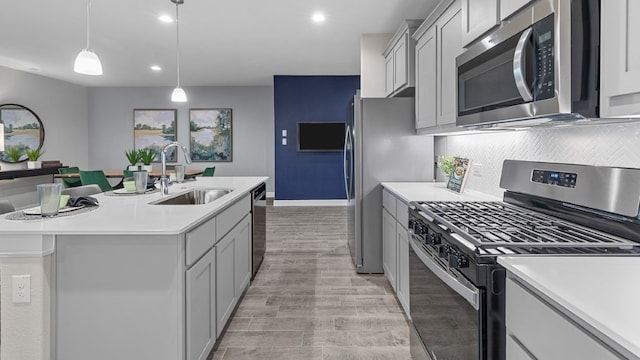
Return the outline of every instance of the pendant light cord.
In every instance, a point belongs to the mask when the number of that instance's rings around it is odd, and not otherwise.
[[[90,49],[90,14],[91,0],[88,0],[87,3],[87,44],[86,48],[89,49]]]
[[[179,52],[180,54],[179,33],[179,2],[176,2],[176,28],[177,26],[176,33],[176,40],[177,48],[176,52],[177,66],[177,83],[178,89],[180,86],[180,59]]]

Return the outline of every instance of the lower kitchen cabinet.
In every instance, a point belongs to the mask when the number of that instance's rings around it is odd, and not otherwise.
[[[186,360],[202,360],[206,359],[215,342],[217,337],[216,326],[216,278],[215,274],[216,270],[215,258],[213,249],[211,249],[186,272],[186,337],[187,341],[186,348]]]
[[[533,293],[532,291],[509,277],[506,282],[506,313],[507,343],[507,359],[525,360],[534,359],[541,360],[564,359],[599,360],[609,360],[620,359],[598,339],[592,334],[570,320],[557,308]]]
[[[385,275],[391,284],[396,293],[398,299],[407,315],[409,314],[409,251],[408,232],[407,228],[408,224],[408,205],[388,191],[383,189],[383,267]]]
[[[382,224],[383,232],[383,267],[384,273],[394,290],[396,290],[397,284],[396,276],[397,272],[396,262],[397,256],[396,248],[397,248],[396,238],[397,234],[396,229],[396,220],[387,210],[383,208]]]
[[[217,335],[220,335],[225,324],[230,317],[237,300],[236,295],[234,277],[235,238],[231,232],[215,245],[216,261],[216,280],[217,284],[216,301]]]
[[[219,336],[223,330],[225,325],[229,319],[239,299],[249,283],[251,272],[250,251],[251,217],[248,215],[228,233],[215,245],[216,269],[216,301],[217,335]]]
[[[397,283],[396,294],[406,313],[409,314],[409,235],[408,230],[399,223],[397,225]]]

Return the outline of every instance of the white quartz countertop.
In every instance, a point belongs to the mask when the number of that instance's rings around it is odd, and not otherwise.
[[[35,220],[8,220],[5,215],[0,215],[0,249],[2,241],[11,239],[11,235],[46,235],[69,234],[162,234],[169,235],[182,233],[235,202],[247,194],[255,187],[269,178],[266,177],[197,177],[196,181],[186,181],[180,184],[176,183],[169,186],[169,196],[195,188],[216,188],[233,189],[230,193],[208,204],[196,205],[152,205],[148,203],[161,199],[162,195],[159,191],[142,195],[113,195],[97,194],[92,196],[98,199],[100,205],[98,209],[69,216],[39,219]]]
[[[640,257],[558,257],[499,257],[498,262],[525,283],[553,302],[565,314],[625,356],[632,359],[640,359],[640,286],[637,278],[640,273]]]
[[[447,189],[444,182],[382,182],[381,185],[386,189],[402,200],[406,203],[413,201],[501,201],[502,199],[497,197],[478,192],[473,190],[465,189],[462,195]]]

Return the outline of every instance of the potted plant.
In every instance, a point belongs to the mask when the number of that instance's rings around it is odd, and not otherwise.
[[[22,160],[23,152],[19,147],[13,146],[9,146],[5,148],[4,153],[3,159],[5,161],[9,163],[7,165],[3,166],[4,170],[17,170],[25,168],[21,161]]]
[[[448,156],[440,155],[438,158],[437,163],[437,167],[441,169],[443,171],[446,178],[447,179],[455,169],[455,158],[459,156],[455,155],[452,155]]]
[[[151,148],[144,148],[146,149],[141,149],[139,152],[140,160],[143,162],[144,166],[142,166],[142,170],[146,171],[151,172],[152,170],[151,162],[155,159],[156,155],[156,152]]]
[[[128,170],[133,171],[137,171],[138,169],[138,163],[140,160],[140,151],[136,150],[128,150],[124,152],[130,164],[128,167]]]
[[[41,168],[41,161],[39,161],[39,158],[44,154],[44,150],[43,149],[39,147],[40,148],[32,149],[30,148],[25,151],[28,160],[27,163],[27,168],[30,169],[36,169]]]

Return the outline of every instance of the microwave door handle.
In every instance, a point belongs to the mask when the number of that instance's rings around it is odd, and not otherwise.
[[[514,55],[513,62],[513,73],[516,85],[519,92],[524,101],[528,102],[533,100],[533,96],[527,85],[525,77],[525,68],[524,70],[525,62],[525,49],[526,43],[529,39],[532,32],[532,28],[529,28],[523,32],[517,44]]]

